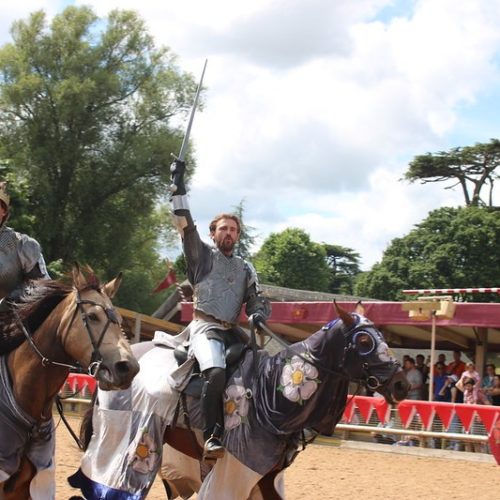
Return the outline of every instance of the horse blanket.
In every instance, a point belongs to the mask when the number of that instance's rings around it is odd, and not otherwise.
[[[45,500],[49,498],[55,498],[54,457],[55,447],[54,423],[52,419],[40,425],[20,408],[15,399],[12,389],[12,385],[7,367],[6,356],[0,356],[0,482],[4,482],[18,470],[24,452],[36,469],[36,474],[30,485],[30,492],[32,500]]]
[[[252,349],[248,349],[242,357],[237,368],[228,379],[224,395],[225,432],[223,441],[228,453],[257,475],[263,476],[276,467],[286,467],[295,456],[302,428],[310,426],[323,433],[331,433],[343,412],[347,390],[347,379],[336,372],[313,365],[314,360],[321,360],[321,366],[339,366],[342,360],[344,344],[343,334],[339,334],[332,344],[329,332],[309,336],[307,343],[297,343],[273,357],[264,351],[257,351],[258,359],[254,362]],[[96,498],[137,500],[145,497],[161,464],[162,439],[166,426],[173,424],[180,393],[171,387],[166,374],[176,368],[172,350],[158,345],[140,357],[141,370],[127,391],[99,392],[93,416],[94,434],[77,473],[69,478],[70,485],[81,488],[87,498]],[[198,400],[189,398],[189,412],[190,424],[194,429],[202,427]],[[343,398],[340,407],[337,398]]]

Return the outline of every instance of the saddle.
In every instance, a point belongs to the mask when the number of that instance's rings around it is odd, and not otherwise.
[[[226,371],[226,380],[236,368],[245,351],[250,348],[246,344],[240,343],[235,343],[228,346],[225,351]],[[194,365],[193,370],[188,383],[182,393],[200,399],[204,380],[197,362]],[[181,344],[174,348],[174,357],[179,366],[186,362],[188,357],[188,351],[187,347]]]

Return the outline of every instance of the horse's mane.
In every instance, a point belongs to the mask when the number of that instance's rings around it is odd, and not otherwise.
[[[8,311],[0,313],[0,355],[4,355],[16,348],[24,342],[25,336],[19,324],[19,319],[21,319],[26,329],[31,335],[39,328],[49,315],[60,302],[72,292],[73,288],[73,284],[68,280],[35,280],[32,284],[16,303],[11,306]],[[98,281],[91,281],[84,289],[94,289],[98,290],[100,285]]]

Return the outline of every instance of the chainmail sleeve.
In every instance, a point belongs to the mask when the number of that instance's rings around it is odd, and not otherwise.
[[[209,245],[202,241],[195,225],[194,224],[185,228],[182,244],[183,244],[183,252],[186,260],[187,268],[187,275],[190,282],[193,286],[200,282],[210,271],[212,266],[212,251]]]
[[[25,279],[50,279],[42,253],[40,245],[36,240],[26,235],[22,234],[20,238],[18,249],[18,254],[24,273]]]
[[[259,286],[257,274],[255,268],[249,262],[245,261],[248,277],[248,287],[245,299],[246,304],[245,311],[248,316],[258,312],[267,320],[271,314],[271,304],[268,298],[261,296],[262,292]]]

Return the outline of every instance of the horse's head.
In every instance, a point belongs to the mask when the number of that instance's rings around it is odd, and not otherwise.
[[[362,309],[359,304],[354,314],[349,314],[335,303],[338,314],[345,327],[344,335],[346,342],[346,360],[344,368],[352,379],[362,382],[371,390],[382,394],[388,403],[393,403],[405,399],[410,386],[399,363],[392,355],[382,334],[369,319],[362,314]]]
[[[89,267],[84,274],[77,264],[73,269],[73,291],[60,306],[66,307],[59,328],[59,335],[65,351],[69,356],[77,361],[97,379],[100,388],[104,390],[124,389],[130,386],[132,380],[139,370],[139,365],[131,350],[130,346],[123,333],[121,325],[122,319],[112,304],[111,299],[116,293],[121,282],[121,274],[108,283],[101,285]]]

